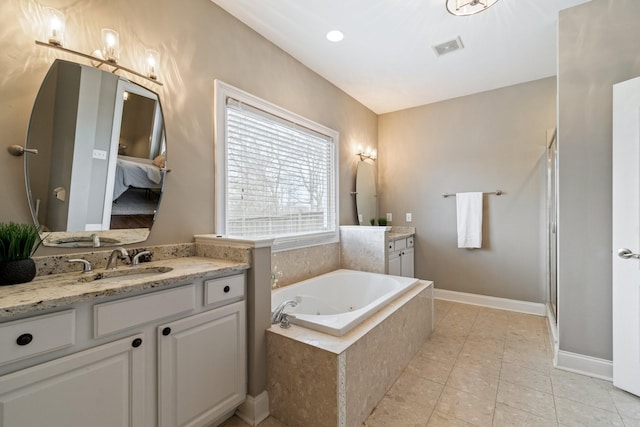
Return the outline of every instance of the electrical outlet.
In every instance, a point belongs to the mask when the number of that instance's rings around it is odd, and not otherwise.
[[[363,222],[363,216],[362,214],[358,214],[358,220],[360,224]]]
[[[392,213],[386,213],[386,218],[388,222],[392,222],[393,221],[392,217]]]
[[[406,222],[412,222],[412,213],[406,213]]]
[[[107,158],[107,151],[103,150],[94,149],[93,152],[93,158],[96,159],[106,160]]]

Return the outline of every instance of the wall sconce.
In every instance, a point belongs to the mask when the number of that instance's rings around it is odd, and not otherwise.
[[[355,154],[360,157],[361,161],[363,161],[367,159],[374,161],[377,159],[377,153],[375,150],[371,150],[368,146],[366,150],[363,149],[361,145],[358,146],[358,152]]]
[[[157,79],[157,74],[156,70],[159,62],[159,53],[156,51],[148,48],[145,52],[145,59],[147,70],[147,75],[150,79],[155,80]]]
[[[64,42],[65,20],[64,14],[58,10],[47,6],[44,10],[45,31],[44,38],[51,44],[57,46],[62,46]]]
[[[102,38],[102,51],[103,57],[106,61],[110,63],[117,64],[119,57],[119,36],[118,32],[110,29],[105,28],[101,30]]]

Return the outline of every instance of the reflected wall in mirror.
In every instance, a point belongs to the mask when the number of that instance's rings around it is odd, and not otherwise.
[[[374,166],[370,163],[365,161],[361,161],[357,163],[356,180],[356,203],[359,225],[371,225],[370,220],[377,217],[377,196],[376,183],[374,171]]]
[[[112,73],[72,62],[56,60],[45,77],[34,104],[27,134],[26,147],[38,149],[38,155],[25,155],[25,174],[29,203],[35,224],[42,228],[43,244],[47,246],[74,247],[92,247],[117,245],[140,242],[147,239],[158,210],[166,178],[166,145],[163,116],[158,96],[147,89]]]

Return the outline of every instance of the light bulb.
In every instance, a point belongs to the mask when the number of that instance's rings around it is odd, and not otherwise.
[[[146,65],[147,69],[147,75],[150,79],[157,80],[157,70],[159,62],[159,53],[156,51],[148,48],[145,52]]]
[[[101,29],[102,35],[102,51],[104,59],[108,62],[117,63],[119,59],[119,35],[116,31],[109,29]]]
[[[48,7],[44,8],[44,14],[46,26],[45,33],[45,39],[51,44],[57,46],[62,46],[64,41],[65,21],[65,17],[63,13],[56,9]]]

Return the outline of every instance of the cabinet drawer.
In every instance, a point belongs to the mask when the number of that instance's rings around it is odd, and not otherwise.
[[[406,239],[404,238],[400,239],[398,239],[394,241],[394,250],[396,251],[401,250],[406,248]]]
[[[190,285],[164,291],[159,291],[148,294],[107,303],[94,305],[94,339],[99,337],[154,321],[177,314],[190,312],[195,309],[195,285]]]
[[[208,280],[204,281],[204,306],[219,306],[229,302],[240,300],[244,297],[244,275],[237,275],[233,276]]]
[[[75,344],[75,309],[66,311],[0,324],[0,365],[16,361],[69,346]]]
[[[406,238],[406,244],[407,248],[411,248],[414,247],[414,238],[413,236]]]

